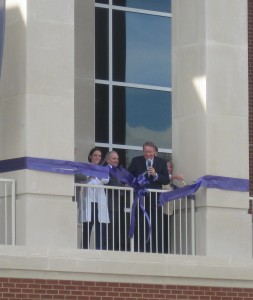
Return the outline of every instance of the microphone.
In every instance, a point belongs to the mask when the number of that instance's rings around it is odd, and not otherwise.
[[[147,161],[147,168],[153,167],[152,166],[152,161],[153,160],[149,159]]]
[[[152,161],[153,160],[149,159],[147,161],[147,168],[148,170],[151,166],[152,168]],[[150,177],[150,174],[148,174],[148,177]],[[147,170],[147,172],[148,172],[148,171]]]
[[[152,160],[150,159],[148,159],[146,163],[147,165],[147,170],[140,175],[146,175],[148,172],[148,170],[151,166],[152,168]]]

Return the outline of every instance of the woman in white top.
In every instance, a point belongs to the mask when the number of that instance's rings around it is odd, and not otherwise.
[[[83,248],[88,249],[89,242],[93,225],[95,226],[95,233],[96,237],[95,242],[95,249],[106,249],[106,223],[109,223],[109,216],[108,212],[107,201],[104,189],[100,188],[94,188],[90,187],[88,188],[84,188],[83,192],[82,211],[83,233]],[[88,161],[93,164],[99,165],[102,160],[102,153],[99,148],[95,147],[90,152],[88,156]],[[88,177],[85,183],[97,185],[106,184],[109,182],[109,176],[106,178]]]

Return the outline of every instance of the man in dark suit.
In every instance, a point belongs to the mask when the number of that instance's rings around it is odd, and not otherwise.
[[[124,205],[125,207],[124,198],[124,191],[108,189],[107,195],[108,199],[108,206],[110,221],[108,225],[108,250],[125,250],[125,220]],[[119,157],[116,151],[111,151],[106,154],[105,163],[110,167],[109,176],[109,181],[107,185],[112,186],[124,186],[120,181],[120,176],[116,176],[120,174],[120,168],[118,167],[119,161]]]
[[[157,148],[155,144],[151,142],[145,142],[143,145],[143,156],[139,156],[132,159],[131,163],[128,169],[129,172],[135,177],[141,174],[145,174],[145,176],[149,183],[148,182],[147,189],[162,189],[162,185],[168,184],[170,180],[165,160],[156,156],[157,151],[156,150]],[[151,219],[151,234],[150,241],[146,245],[146,252],[150,252],[152,247],[152,252],[157,252],[162,253],[162,208],[157,206],[157,199],[155,193],[151,193],[145,197],[145,208]],[[136,209],[136,217],[134,238],[135,250],[138,251],[138,240],[140,244],[139,252],[145,250],[144,243],[146,243],[146,236],[144,236],[144,216],[141,210],[138,215]],[[145,222],[146,235],[148,230],[147,222]],[[158,245],[156,245],[156,239],[158,239]],[[139,222],[139,228],[137,227]]]

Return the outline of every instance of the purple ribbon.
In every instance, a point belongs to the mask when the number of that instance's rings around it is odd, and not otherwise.
[[[132,182],[125,182],[129,184],[130,186],[134,188],[134,198],[131,213],[131,217],[129,233],[130,238],[132,238],[134,234],[135,226],[135,213],[138,202],[138,198],[139,200],[140,207],[147,221],[148,225],[148,234],[146,242],[148,242],[150,238],[151,228],[151,224],[149,216],[145,209],[144,204],[144,196],[148,195],[148,191],[146,188],[149,182],[145,177],[144,175],[140,175],[136,177],[133,177]],[[124,181],[124,179],[123,178],[123,183]]]
[[[75,174],[82,174],[87,176],[91,176],[101,178],[107,178],[109,174],[108,167],[105,167],[88,163],[77,162],[65,160],[50,159],[30,157],[23,157],[19,158],[4,160],[0,161],[0,173],[15,171],[25,169],[40,171],[74,175]]]
[[[149,230],[148,233],[147,242],[149,241],[150,237],[151,224],[149,216],[144,207],[144,198],[148,193],[146,186],[148,185],[148,181],[143,174],[135,177],[125,169],[123,167],[117,168],[112,168],[86,163],[63,160],[28,157],[20,157],[22,158],[9,159],[0,161],[0,173],[15,171],[25,169],[66,174],[81,174],[100,178],[104,178],[108,177],[109,171],[113,176],[117,177],[120,182],[127,184],[134,189],[134,200],[131,212],[131,220],[129,232],[129,236],[132,238],[134,233],[135,223],[135,213],[138,201],[147,221]],[[161,206],[165,203],[173,200],[183,198],[181,197],[193,196],[200,187],[209,188],[213,188],[232,191],[247,192],[249,191],[249,180],[245,179],[227,177],[206,175],[197,179],[195,183],[184,187],[175,189],[175,190],[160,194],[158,206]]]
[[[225,190],[244,192],[249,192],[249,180],[245,179],[227,177],[219,176],[206,175],[197,179],[195,183],[191,185],[188,185],[184,187],[175,189],[175,190],[163,193],[160,194],[159,198],[159,202],[158,206],[161,206],[167,202],[184,197],[191,196],[201,187],[208,188],[213,188]]]
[[[121,166],[119,168],[115,168],[115,167],[110,168],[110,174],[115,177],[117,177],[118,181],[127,184],[133,188],[134,190],[134,198],[132,207],[131,212],[131,218],[129,232],[129,237],[132,238],[134,234],[135,226],[135,214],[138,202],[138,198],[139,200],[139,204],[148,224],[148,233],[146,242],[148,242],[150,238],[151,228],[151,223],[150,218],[144,207],[144,196],[148,195],[148,191],[146,188],[149,182],[145,177],[143,174],[136,177],[135,177],[125,169]]]

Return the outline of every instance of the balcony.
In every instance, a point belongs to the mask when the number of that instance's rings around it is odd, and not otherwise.
[[[138,199],[135,214],[132,210],[134,199],[134,193],[132,188],[128,187],[116,187],[100,185],[79,184],[75,184],[75,196],[74,201],[77,201],[78,213],[78,218],[77,223],[78,231],[78,248],[133,252],[156,253],[169,254],[191,255],[195,255],[195,201],[191,198],[183,198],[175,200],[162,207],[158,207],[159,194],[167,191],[163,190],[148,190],[148,194],[144,196],[142,209]],[[132,216],[135,216],[135,226],[133,239],[129,237],[129,232]],[[96,209],[93,209],[93,198],[97,200]],[[104,218],[104,223],[97,221]],[[91,219],[91,223],[86,221]]]
[[[146,239],[148,235],[148,227],[144,225],[145,217],[141,222],[137,220],[135,225],[139,233],[142,224],[145,241],[143,250],[139,239],[128,237],[131,212],[131,206],[134,200],[134,194],[132,189],[128,187],[93,186],[86,184],[75,184],[75,195],[72,203],[78,210],[76,222],[78,241],[76,248],[60,248],[47,246],[31,245],[25,246],[15,245],[15,181],[3,179],[0,181],[1,203],[1,243],[0,250],[1,270],[0,274],[2,277],[41,278],[69,280],[77,280],[118,282],[130,282],[152,284],[163,284],[229,286],[228,282],[235,286],[250,287],[253,279],[252,274],[253,265],[252,260],[245,257],[236,257],[226,256],[220,257],[209,255],[196,255],[195,244],[195,229],[199,231],[199,226],[195,226],[196,208],[194,199],[178,199],[163,207],[161,220],[162,228],[162,253],[158,251],[159,238],[156,231],[155,251],[151,242],[154,234],[151,230],[150,239],[146,244]],[[110,232],[109,223],[106,223],[106,248],[100,251],[94,250],[97,248],[96,225],[92,227],[90,240],[88,234],[84,234],[83,225],[80,221],[82,216],[82,207],[84,198],[79,196],[87,193],[88,189],[96,190],[99,194],[104,193],[107,206],[109,199],[113,199],[112,211],[119,220],[119,225]],[[145,211],[150,212],[149,199],[153,199],[157,202],[159,193],[166,191],[149,190],[145,204]],[[137,204],[137,216],[144,213]],[[83,250],[85,242],[86,238],[87,250]],[[110,218],[109,209],[106,216]],[[151,213],[150,222],[154,220]],[[121,212],[117,217],[117,211]],[[99,237],[101,243],[103,237]],[[158,231],[157,225],[154,230]],[[109,243],[111,237],[113,242]],[[156,205],[155,213],[158,209]],[[168,236],[166,241],[166,231]],[[112,219],[112,223],[116,220]]]
[[[135,252],[189,255],[195,255],[195,200],[188,198],[177,199],[162,207],[157,206],[159,197],[159,193],[166,192],[165,190],[148,190],[148,194],[144,198],[144,211],[137,202],[135,217],[136,215],[134,236],[130,238],[129,233],[132,211],[132,206],[134,202],[134,193],[132,188],[128,187],[116,187],[100,185],[79,184],[75,184],[75,195],[73,199],[77,204],[77,242],[77,249],[81,249],[130,252]],[[0,243],[3,245],[15,245],[15,206],[15,181],[10,179],[0,179],[1,211],[1,228]],[[89,222],[81,222],[85,219],[83,207],[87,207],[87,211],[91,210],[91,199],[88,197],[93,195],[99,195],[97,199],[98,203],[104,196],[105,204],[105,214],[106,223],[99,223],[94,222],[94,226]],[[93,214],[90,218],[96,220],[97,217],[93,209]],[[152,208],[151,200],[156,203]],[[102,244],[102,239],[104,239],[104,246],[98,246]],[[104,235],[96,236],[103,231]],[[149,217],[149,226],[147,219]]]

